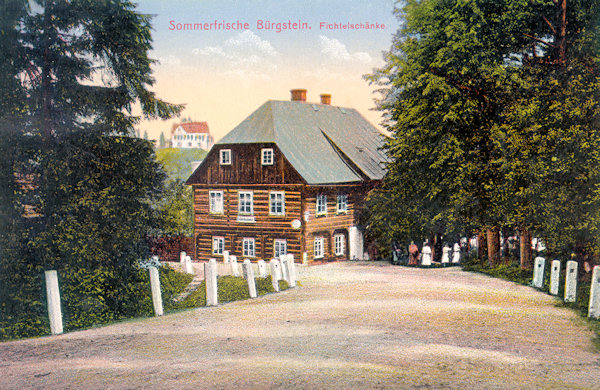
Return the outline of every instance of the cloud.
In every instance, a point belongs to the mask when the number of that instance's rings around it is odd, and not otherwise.
[[[161,65],[163,65],[176,66],[181,65],[181,59],[173,55],[169,55],[165,57],[159,57],[158,60]]]
[[[249,50],[257,52],[266,56],[273,57],[278,54],[269,41],[263,40],[250,30],[246,30],[224,42],[224,46],[231,51],[240,51]]]
[[[203,57],[203,61],[210,61],[219,68],[222,73],[228,75],[237,75],[246,77],[249,75],[259,76],[265,72],[271,72],[278,68],[273,59],[278,58],[279,54],[269,41],[262,39],[250,30],[246,30],[226,40],[220,45],[193,49],[193,54]]]
[[[369,64],[373,62],[373,58],[366,52],[360,52],[350,53],[347,48],[343,43],[336,39],[320,35],[320,39],[321,53],[330,59],[338,61],[357,62],[364,64]]]

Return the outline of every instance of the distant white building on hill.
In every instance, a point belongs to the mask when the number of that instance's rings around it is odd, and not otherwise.
[[[171,132],[171,141],[172,147],[179,148],[200,148],[208,151],[213,147],[214,140],[211,134],[207,122],[185,122],[187,123],[173,124]]]

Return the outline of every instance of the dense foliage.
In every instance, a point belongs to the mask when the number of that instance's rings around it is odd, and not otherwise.
[[[384,97],[378,104],[387,117],[387,126],[392,135],[385,148],[392,161],[382,186],[371,194],[369,201],[369,233],[382,243],[419,241],[437,235],[451,241],[459,236],[487,230],[490,262],[498,263],[498,231],[532,233],[544,239],[550,253],[563,256],[575,252],[581,261],[597,251],[600,224],[598,188],[600,181],[600,70],[599,36],[600,6],[596,1],[508,0],[408,0],[397,11],[402,25],[386,58],[386,65],[368,78],[380,86]]]
[[[4,184],[0,190],[0,320],[4,337],[32,336],[47,332],[43,270],[58,269],[67,330],[144,313],[148,307],[143,286],[147,286],[147,274],[136,265],[149,254],[143,237],[157,227],[155,211],[151,205],[160,198],[165,177],[148,141],[135,138],[133,127],[140,118],[132,114],[137,103],[146,117],[166,119],[179,112],[181,108],[156,98],[149,88],[153,83],[148,52],[151,48],[150,17],[136,13],[133,3],[127,1],[47,0],[43,1],[7,0],[0,5],[0,44],[3,54],[0,60],[0,80],[2,103],[0,107],[0,181]]]

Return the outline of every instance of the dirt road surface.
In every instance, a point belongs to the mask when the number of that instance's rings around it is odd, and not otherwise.
[[[600,355],[593,349],[591,332],[573,311],[556,306],[557,300],[530,288],[476,274],[463,272],[459,269],[414,269],[375,263],[337,263],[299,269],[302,287],[256,299],[175,313],[158,318],[141,319],[63,335],[0,344],[0,388],[70,388],[273,389],[335,388],[354,389],[378,388],[530,389],[600,388]]]

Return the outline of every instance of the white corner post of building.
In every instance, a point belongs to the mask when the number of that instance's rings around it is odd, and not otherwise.
[[[289,283],[289,269],[286,264],[287,263],[287,259],[285,255],[281,255],[279,259],[279,261],[281,266],[280,270],[281,268],[282,279]]]
[[[186,256],[185,261],[185,272],[189,274],[195,274],[194,269],[192,263],[191,257],[190,256]]]
[[[543,286],[544,274],[545,262],[545,258],[541,257],[536,257],[534,261],[533,280],[533,286],[536,288],[541,289]]]
[[[600,319],[600,266],[595,266],[593,270],[592,277],[590,292],[590,296],[588,314],[589,318]]]
[[[349,256],[350,260],[364,260],[364,243],[363,234],[357,226],[352,226],[348,228],[349,244]]]
[[[257,261],[258,273],[259,277],[262,278],[266,278],[268,274],[266,264],[264,260],[261,259]]]
[[[240,272],[236,256],[230,256],[229,260],[231,268],[231,271],[232,275],[236,277],[240,277]]]
[[[451,248],[447,245],[443,247],[442,252],[441,263],[444,264],[448,264],[450,261],[450,256]]]
[[[230,256],[229,251],[223,251],[223,263],[226,264],[230,262]]]
[[[452,264],[456,264],[460,263],[461,251],[460,245],[459,243],[455,243],[453,247]]]
[[[280,268],[281,268],[279,261],[277,259],[273,259],[271,260],[270,261],[270,268],[272,283],[273,288],[275,292],[279,292],[280,291],[278,282],[281,278],[281,272]]]
[[[57,271],[55,270],[45,271],[45,275],[47,298],[48,311],[51,333],[53,335],[63,334],[63,330],[62,313],[60,299],[60,294],[58,282]]]
[[[567,262],[566,275],[565,289],[564,300],[566,302],[575,302],[576,300],[578,263],[572,260]]]
[[[251,261],[249,259],[245,259],[242,265],[244,276],[245,277],[247,281],[250,298],[255,298],[257,297],[257,293],[255,279]]]
[[[218,276],[216,259],[211,258],[208,263],[205,263],[204,268],[205,275],[206,295],[206,306],[218,306],[218,293],[217,276]]]
[[[286,259],[286,265],[288,273],[288,283],[290,288],[296,287],[296,271],[294,261],[294,256],[291,254],[285,255]]]
[[[185,263],[185,260],[187,255],[185,251],[181,251],[183,252],[180,252],[180,263],[183,264]]]
[[[424,245],[422,250],[421,259],[421,265],[424,266],[431,266],[432,262],[431,261],[431,249],[428,245]]]
[[[161,316],[164,314],[163,309],[161,290],[159,275],[158,268],[151,266],[148,268],[149,272],[151,290],[155,316]]]
[[[550,287],[550,291],[549,291],[551,295],[558,295],[560,279],[560,272],[561,264],[560,260],[553,260],[551,264]]]
[[[308,258],[308,254],[307,252],[303,252],[302,257],[302,264],[304,265],[308,265],[309,263]]]

